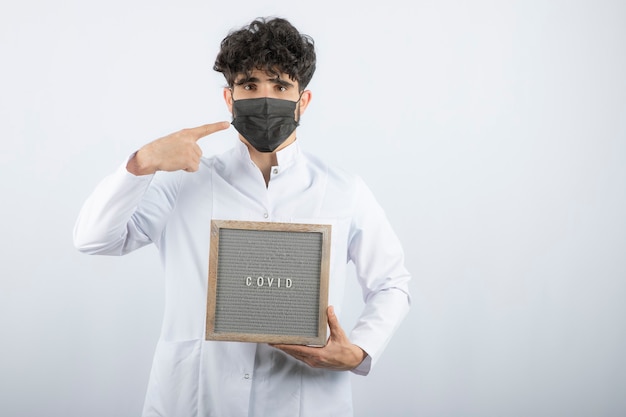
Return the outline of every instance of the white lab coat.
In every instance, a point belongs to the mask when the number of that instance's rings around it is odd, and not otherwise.
[[[330,167],[302,151],[297,142],[278,152],[278,166],[274,167],[267,188],[261,173],[251,160],[247,148],[242,143],[220,156],[203,158],[198,172],[188,173],[182,171],[135,177],[122,167],[102,181],[84,204],[74,230],[75,245],[84,253],[122,255],[150,243],[157,245],[165,271],[165,312],[161,335],[156,349],[144,407],[144,416],[295,417],[352,416],[352,403],[349,373],[310,368],[280,351],[263,344],[204,341],[205,327],[210,226],[211,219],[332,224],[329,302],[340,316],[348,261],[354,262],[365,305],[359,320],[349,335],[351,341],[366,351],[369,356],[353,372],[364,375],[370,371],[409,308],[408,273],[405,268],[402,249],[383,212],[364,183],[357,177]]]

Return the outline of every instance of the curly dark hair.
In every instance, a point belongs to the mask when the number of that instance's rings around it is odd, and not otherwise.
[[[313,39],[309,36],[302,34],[289,22],[282,18],[258,18],[242,28],[231,32],[222,41],[213,69],[223,74],[229,87],[233,87],[237,75],[242,74],[249,77],[252,71],[256,69],[263,70],[272,75],[287,74],[293,80],[297,81],[301,92],[310,82],[316,67],[316,57]]]

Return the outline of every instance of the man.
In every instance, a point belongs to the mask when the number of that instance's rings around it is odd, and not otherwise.
[[[166,273],[166,302],[162,332],[155,354],[144,409],[144,416],[230,416],[352,416],[352,402],[349,371],[366,376],[409,308],[408,275],[404,267],[402,249],[383,212],[360,178],[330,167],[302,151],[296,139],[296,127],[313,97],[306,88],[316,67],[313,39],[299,33],[286,19],[258,19],[223,39],[214,69],[224,74],[228,85],[223,94],[241,143],[222,155],[203,158],[197,140],[229,126],[229,122],[219,122],[173,133],[139,148],[120,169],[101,182],[82,208],[74,230],[74,243],[83,253],[121,255],[153,242],[157,246]],[[329,339],[325,347],[204,341],[205,331],[210,219],[332,224],[329,305],[341,309],[348,261],[354,262],[365,302],[361,316],[348,338],[331,306],[328,310]]]

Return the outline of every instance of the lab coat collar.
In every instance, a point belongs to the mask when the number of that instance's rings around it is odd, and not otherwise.
[[[284,148],[276,152],[278,164],[281,168],[286,168],[296,162],[297,159],[300,154],[300,148],[297,140],[291,144]],[[252,162],[248,148],[246,144],[239,140],[237,147],[241,156]]]

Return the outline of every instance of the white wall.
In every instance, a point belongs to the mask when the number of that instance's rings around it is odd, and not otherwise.
[[[278,2],[264,7],[260,1],[218,2],[183,0],[177,2],[113,0],[96,2],[34,0],[0,5],[0,225],[0,414],[4,416],[138,416],[163,310],[163,281],[154,248],[143,249],[124,258],[89,257],[76,252],[71,241],[72,226],[80,206],[95,184],[141,144],[177,129],[229,118],[221,99],[222,78],[211,69],[219,42],[228,31],[262,15],[283,15],[318,42],[319,69],[311,85],[315,97],[298,131],[303,147],[363,176],[380,200],[405,245],[408,267],[414,274],[414,307],[371,376],[354,379],[356,416],[494,416],[616,416],[626,414],[626,202],[626,4],[618,1],[345,1]],[[203,140],[206,154],[229,147],[236,138],[233,129]],[[359,307],[355,293],[345,324]]]

